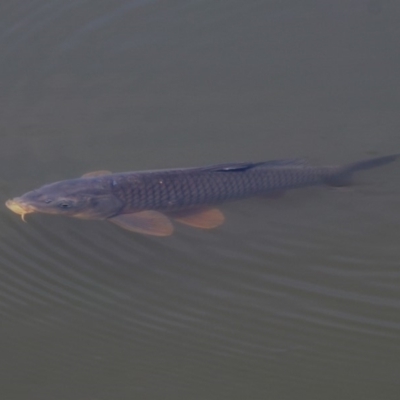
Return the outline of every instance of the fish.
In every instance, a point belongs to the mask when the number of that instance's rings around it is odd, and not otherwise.
[[[223,224],[225,217],[218,205],[230,201],[259,196],[272,197],[289,189],[320,185],[343,186],[351,184],[353,174],[362,170],[381,166],[395,161],[400,154],[388,155],[337,166],[314,166],[301,159],[287,159],[248,163],[229,163],[202,167],[113,173],[109,171],[97,171],[86,174],[79,178],[64,180],[45,185],[6,202],[6,206],[25,221],[25,215],[33,213],[54,214],[86,219],[109,221],[129,231],[156,236],[170,236],[174,230],[173,220],[195,228],[206,229],[213,229]]]

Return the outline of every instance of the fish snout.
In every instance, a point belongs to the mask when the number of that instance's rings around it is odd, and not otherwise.
[[[10,210],[17,214],[21,215],[21,216],[24,221],[24,215],[29,213],[33,213],[35,210],[32,206],[25,202],[20,198],[15,198],[13,199],[7,200],[5,204]]]

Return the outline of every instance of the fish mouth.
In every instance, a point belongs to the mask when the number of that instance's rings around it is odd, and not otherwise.
[[[12,211],[17,214],[21,215],[22,220],[26,223],[24,216],[27,214],[32,213],[36,211],[33,206],[29,204],[22,201],[21,199],[16,198],[11,200],[11,199],[6,201],[5,205]]]

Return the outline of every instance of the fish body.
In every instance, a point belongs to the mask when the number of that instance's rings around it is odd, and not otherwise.
[[[195,227],[212,228],[220,225],[224,220],[224,215],[214,206],[224,202],[256,196],[269,195],[291,189],[325,184],[339,186],[347,184],[353,173],[359,170],[376,167],[393,161],[399,156],[391,155],[362,161],[342,166],[312,166],[298,160],[278,160],[256,163],[221,164],[207,167],[115,173],[104,171],[87,174],[80,178],[57,182],[47,185],[6,202],[7,207],[20,215],[36,212],[56,214],[88,219],[107,219],[126,229],[138,232],[163,236],[171,234],[173,230],[170,218]]]

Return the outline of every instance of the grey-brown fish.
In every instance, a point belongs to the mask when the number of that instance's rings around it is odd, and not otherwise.
[[[224,223],[224,214],[215,206],[224,202],[255,196],[272,195],[290,189],[315,185],[343,186],[349,184],[353,172],[380,166],[394,161],[399,155],[391,155],[361,161],[341,166],[312,166],[300,160],[277,160],[255,163],[236,163],[194,168],[159,170],[117,173],[102,171],[86,174],[80,178],[61,181],[46,185],[6,202],[7,207],[24,218],[26,214],[37,212],[62,215],[87,219],[107,220],[131,231],[160,236],[169,236],[174,230],[170,219],[198,228],[211,229]]]

